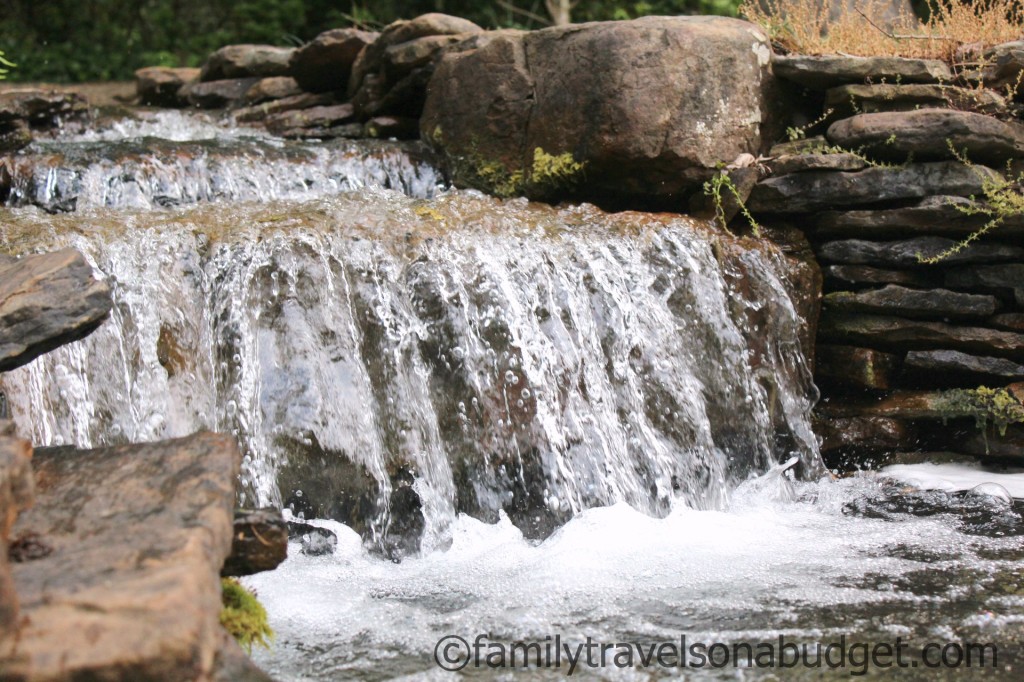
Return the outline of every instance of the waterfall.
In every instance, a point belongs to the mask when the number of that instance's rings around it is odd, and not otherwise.
[[[53,208],[56,198],[75,196],[74,213],[51,215],[37,209],[4,209],[0,229],[8,251],[26,252],[68,245],[80,249],[114,288],[112,317],[93,335],[0,377],[17,428],[36,443],[85,447],[176,437],[206,428],[235,434],[244,452],[242,503],[291,506],[302,514],[340,519],[388,553],[444,548],[458,512],[494,522],[502,511],[528,536],[542,537],[584,509],[622,502],[659,517],[679,503],[696,509],[722,509],[736,483],[794,455],[811,471],[821,470],[808,416],[816,394],[797,339],[801,323],[786,290],[784,257],[771,244],[744,244],[697,221],[668,214],[606,213],[590,206],[558,208],[456,190],[434,194],[438,176],[391,146],[280,152],[280,169],[251,150],[213,162],[181,150],[178,142],[179,166],[152,154],[136,159],[116,145],[105,160],[77,162],[71,183],[32,183],[43,164],[38,154],[20,162],[38,170],[16,174],[10,201]],[[219,196],[210,179],[220,173],[235,179]],[[87,157],[63,152],[60,168]],[[201,204],[152,211],[151,205],[196,203]],[[391,160],[365,171],[368,158]]]

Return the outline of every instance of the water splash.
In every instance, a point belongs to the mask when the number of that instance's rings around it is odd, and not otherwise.
[[[82,447],[172,437],[204,427],[234,433],[246,453],[244,480],[248,502],[281,505],[302,489],[314,515],[341,519],[380,545],[422,538],[423,549],[446,545],[457,511],[493,522],[502,510],[530,536],[542,536],[585,508],[623,502],[647,513],[663,516],[678,500],[694,508],[721,508],[732,484],[780,459],[798,455],[812,472],[819,465],[807,418],[815,394],[796,339],[801,324],[784,287],[782,257],[769,246],[749,250],[680,216],[605,213],[588,206],[561,209],[455,191],[428,202],[383,190],[367,190],[331,199],[269,205],[207,206],[172,212],[80,212],[71,217],[16,210],[5,221],[5,243],[16,252],[72,245],[81,250],[115,286],[115,312],[97,334],[2,377],[16,423],[39,444],[74,443]]]
[[[330,196],[342,191],[373,187],[391,188],[415,197],[432,197],[443,183],[424,149],[417,144],[335,142],[322,144],[283,143],[279,140],[221,137],[181,142],[146,137],[124,139],[117,142],[46,142],[34,144],[28,152],[0,161],[0,176],[10,175],[9,188],[0,183],[0,201],[11,207],[35,205],[49,212],[67,212],[91,208],[144,209],[181,206],[199,203],[262,202]]]

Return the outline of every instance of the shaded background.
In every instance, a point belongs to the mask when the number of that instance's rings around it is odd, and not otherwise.
[[[442,12],[467,18],[486,28],[538,28],[550,23],[544,0],[0,0],[0,50],[18,66],[7,77],[13,81],[77,82],[95,80],[130,80],[135,69],[145,66],[198,66],[212,50],[231,43],[259,43],[296,47],[326,29],[356,24],[375,30],[398,18],[408,18],[428,12]],[[742,0],[579,0],[572,12],[572,21],[627,19],[650,14],[713,14],[734,15]]]

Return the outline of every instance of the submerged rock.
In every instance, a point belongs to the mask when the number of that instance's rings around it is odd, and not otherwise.
[[[14,638],[6,642],[0,654],[0,668],[9,679],[47,680],[86,679],[192,681],[209,677],[222,642],[218,620],[221,604],[219,569],[230,551],[235,484],[241,458],[232,437],[204,433],[177,440],[85,451],[69,448],[39,449],[34,456],[37,490],[35,506],[17,520],[16,531],[37,533],[54,549],[48,556],[13,566],[14,581],[25,616]]]
[[[108,284],[94,279],[92,268],[80,253],[70,248],[50,253],[26,256],[20,259],[0,258],[0,371],[6,371],[27,363],[45,352],[88,335],[105,320],[112,307],[111,292]]]
[[[505,31],[492,34],[475,49],[454,50],[443,56],[431,81],[421,123],[421,136],[444,154],[456,183],[503,195],[521,194],[543,198],[570,195],[607,201],[613,198],[684,200],[720,165],[744,153],[758,154],[762,144],[762,121],[770,108],[765,94],[770,82],[768,39],[752,24],[723,17],[647,17],[631,21],[582,24],[527,32]]]

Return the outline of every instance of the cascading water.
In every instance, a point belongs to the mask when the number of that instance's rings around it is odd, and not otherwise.
[[[799,457],[805,479],[822,472],[808,416],[816,395],[803,355],[784,257],[773,247],[723,235],[681,216],[605,212],[586,206],[557,208],[443,189],[419,148],[386,143],[286,144],[176,117],[37,145],[11,162],[8,208],[0,211],[0,239],[14,254],[74,245],[112,282],[116,302],[111,317],[95,334],[0,377],[16,427],[38,445],[72,443],[82,447],[174,437],[205,427],[235,434],[245,453],[243,496],[246,504],[287,504],[335,530],[341,541],[334,557],[293,557],[280,570],[252,578],[279,633],[277,648],[260,660],[282,680],[386,679],[437,672],[432,647],[445,634],[496,640],[599,637],[609,641],[668,641],[685,631],[694,639],[729,641],[787,636],[818,641],[844,632],[877,639],[983,637],[995,626],[1008,643],[1024,633],[1024,603],[1014,594],[985,593],[993,575],[1010,576],[1024,553],[1020,503],[942,493],[909,495],[871,478],[793,482],[776,462]],[[642,680],[665,673],[632,668],[586,673]],[[1004,646],[1002,662],[1018,662],[1020,646]],[[397,567],[377,557],[415,554]],[[533,670],[533,675],[560,678],[565,670]]]

